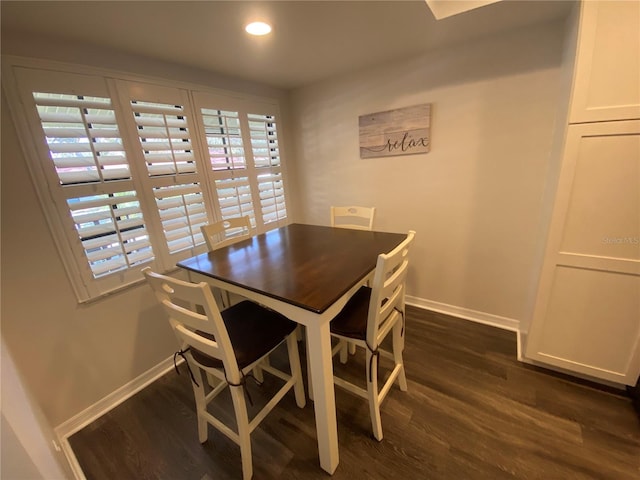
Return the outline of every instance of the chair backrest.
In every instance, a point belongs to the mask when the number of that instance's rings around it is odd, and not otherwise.
[[[375,207],[346,206],[342,207],[337,207],[331,206],[331,226],[334,227],[354,229],[365,230],[372,230],[375,213]]]
[[[404,315],[405,305],[405,284],[409,261],[409,249],[415,237],[415,231],[409,231],[406,239],[389,253],[379,254],[372,284],[372,288],[367,321],[367,342],[371,348],[375,349],[386,335],[393,322],[390,321],[394,315]]]
[[[241,217],[234,217],[205,225],[200,228],[210,251],[232,244],[244,238],[251,236],[252,228],[249,215]]]
[[[238,383],[241,377],[228,333],[209,285],[205,281],[197,284],[186,282],[153,272],[148,266],[142,271],[153,290],[159,302],[167,314],[171,325],[183,349],[189,346],[211,357],[222,360],[227,378],[233,383]],[[205,337],[195,331],[204,332],[213,336],[215,341]],[[199,305],[204,313],[197,310]]]

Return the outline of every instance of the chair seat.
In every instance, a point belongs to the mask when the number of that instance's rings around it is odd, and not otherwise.
[[[249,301],[243,301],[221,312],[222,317],[225,325],[240,369],[244,368],[262,357],[278,345],[297,328],[297,324],[276,312]],[[191,347],[191,353],[194,359],[202,365],[213,368],[222,368],[224,364],[221,360],[211,357]],[[201,331],[195,332],[214,341],[214,335]]]
[[[330,329],[331,333],[345,337],[360,340],[365,340],[366,338],[369,305],[372,289],[363,285],[352,297],[341,311],[330,323]]]

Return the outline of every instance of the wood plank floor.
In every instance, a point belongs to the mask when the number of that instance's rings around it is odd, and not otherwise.
[[[640,421],[629,397],[616,390],[604,388],[517,362],[515,333],[413,308],[407,307],[405,362],[409,388],[405,393],[394,387],[382,407],[384,440],[379,443],[372,439],[366,402],[336,387],[340,464],[332,478],[319,468],[312,402],[300,410],[291,391],[252,435],[254,479],[491,479],[640,479]],[[212,480],[241,478],[240,452],[237,446],[210,426],[209,440],[203,445],[198,442],[194,401],[185,365],[180,376],[172,371],[68,439],[87,479],[177,479]],[[364,354],[359,352],[344,366],[337,364],[336,371],[347,376],[357,375],[364,385]],[[258,406],[266,393],[277,387],[275,379],[260,387],[249,385],[253,400]],[[222,399],[220,410],[232,412],[228,399]]]

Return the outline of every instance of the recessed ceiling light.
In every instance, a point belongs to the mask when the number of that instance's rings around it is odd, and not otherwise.
[[[245,26],[246,32],[252,35],[260,36],[265,35],[271,32],[271,27],[269,24],[262,22],[253,22]]]

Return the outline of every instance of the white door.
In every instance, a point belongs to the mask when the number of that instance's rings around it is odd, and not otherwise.
[[[635,384],[640,370],[640,120],[570,125],[552,222],[534,316],[527,340],[526,354],[528,358],[598,378],[629,385]]]

